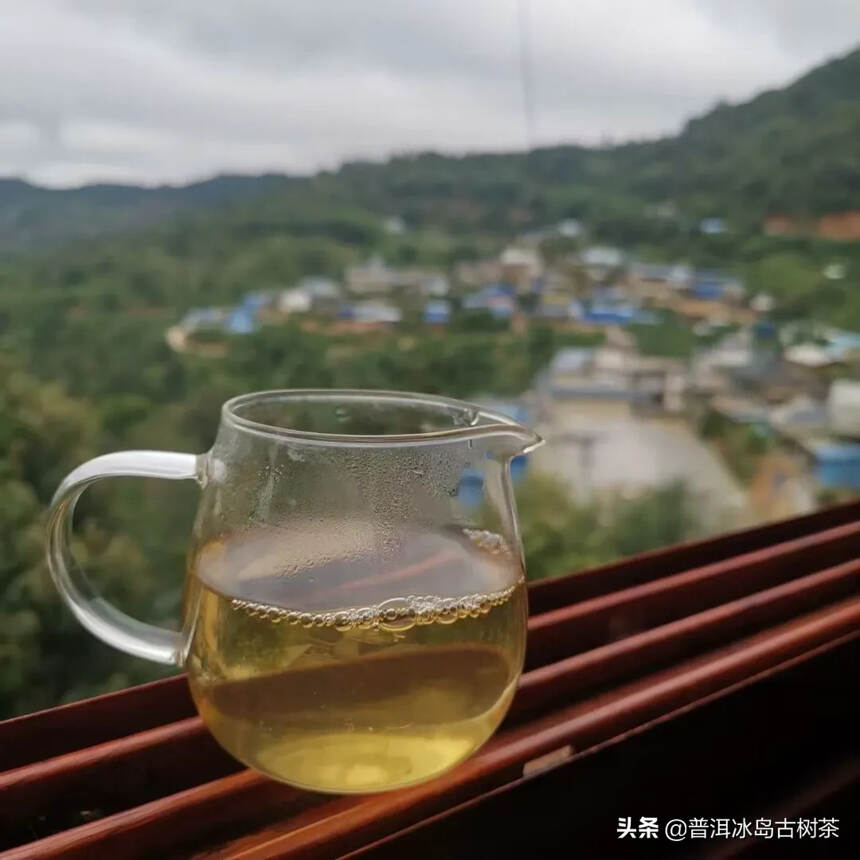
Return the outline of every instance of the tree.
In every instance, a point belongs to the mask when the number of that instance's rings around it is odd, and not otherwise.
[[[632,499],[610,498],[600,505],[576,503],[564,482],[549,475],[530,473],[515,489],[522,538],[525,551],[527,573],[530,579],[541,579],[607,563],[617,558],[679,542],[693,536],[697,527],[695,506],[688,490],[682,483],[671,483],[651,489]]]
[[[63,605],[49,578],[44,559],[45,508],[55,487],[67,470],[96,451],[97,426],[93,411],[84,403],[70,399],[55,385],[44,385],[4,359],[0,376],[0,496],[4,500],[0,513],[0,718],[50,705],[62,700],[155,677],[163,672],[112,650],[88,635]],[[130,538],[113,533],[110,511],[91,504],[82,507],[74,545],[77,558],[107,595],[145,615],[158,595],[142,552]]]

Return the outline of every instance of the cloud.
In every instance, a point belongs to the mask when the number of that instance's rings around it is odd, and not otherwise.
[[[527,141],[519,73],[517,0],[422,0],[410,4],[394,0],[250,0],[216,3],[199,0],[0,0],[0,128],[0,170],[54,186],[96,181],[181,182],[219,172],[310,171],[354,157],[378,157],[405,150],[435,148],[453,152],[521,148]],[[860,5],[847,0],[648,0],[525,0],[537,143],[651,136],[676,130],[687,116],[704,111],[719,98],[742,99],[762,88],[782,84],[828,56],[847,49],[860,24]]]

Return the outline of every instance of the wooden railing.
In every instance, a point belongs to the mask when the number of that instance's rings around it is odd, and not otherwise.
[[[332,797],[291,789],[244,769],[217,746],[196,715],[182,676],[0,723],[0,857],[133,857],[214,855],[228,857],[444,857],[507,856],[516,851],[614,856],[626,847],[616,839],[617,816],[796,815],[818,807],[836,816],[860,783],[857,752],[858,700],[857,647],[860,625],[860,501],[782,523],[636,556],[608,566],[531,585],[527,667],[504,727],[474,757],[430,783],[380,795]],[[683,849],[729,857],[756,842],[725,839]],[[636,856],[665,856],[673,846],[660,840],[649,848],[637,844]]]

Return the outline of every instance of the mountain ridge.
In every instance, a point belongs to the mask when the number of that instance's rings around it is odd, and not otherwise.
[[[125,232],[212,207],[244,207],[250,200],[289,208],[295,189],[306,199],[359,205],[381,214],[397,212],[418,223],[431,221],[435,212],[458,228],[462,212],[471,209],[477,224],[508,230],[519,220],[539,220],[544,217],[601,215],[657,203],[670,203],[694,217],[725,215],[747,223],[759,222],[770,211],[817,214],[860,207],[860,48],[821,64],[783,88],[770,89],[736,105],[721,104],[687,121],[678,135],[599,148],[566,144],[519,152],[489,152],[456,156],[430,152],[396,156],[382,162],[356,161],[307,177],[276,173],[220,175],[186,184],[143,185],[96,183],[68,189],[45,188],[16,177],[0,178],[0,248],[7,250]]]

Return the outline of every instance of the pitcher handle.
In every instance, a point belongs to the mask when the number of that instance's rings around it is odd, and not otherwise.
[[[108,644],[124,652],[165,664],[178,664],[182,661],[181,633],[136,620],[105,601],[93,588],[83,570],[75,563],[70,546],[74,509],[78,499],[88,486],[104,478],[125,476],[162,478],[170,480],[193,479],[202,484],[202,456],[184,453],[153,451],[124,451],[96,457],[77,467],[65,477],[55,494],[50,507],[47,535],[47,561],[52,578],[59,592],[80,623],[90,632]]]

